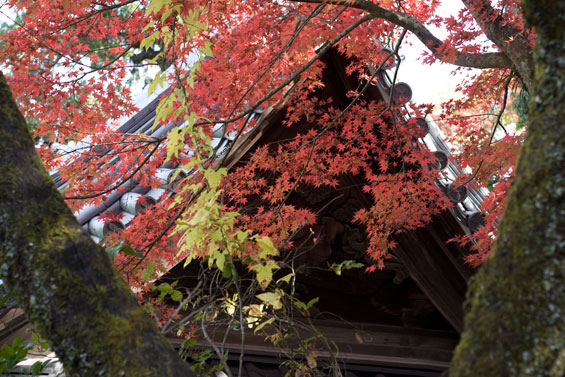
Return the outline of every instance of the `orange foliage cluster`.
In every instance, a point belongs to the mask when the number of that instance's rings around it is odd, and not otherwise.
[[[356,214],[355,219],[366,226],[371,243],[368,252],[379,268],[394,244],[389,236],[423,225],[449,205],[434,184],[438,172],[420,168],[430,163],[430,153],[416,146],[404,125],[391,126],[392,120],[383,116],[384,104],[359,102],[336,122],[331,123],[340,112],[329,100],[323,103],[309,94],[319,86],[322,63],[309,64],[326,42],[336,40],[336,47],[348,56],[355,56],[356,64],[348,67],[348,74],[365,75],[365,64],[383,60],[382,41],[394,43],[399,35],[398,27],[375,17],[344,33],[365,14],[355,7],[304,3],[300,1],[201,1],[170,2],[157,13],[146,14],[148,0],[8,1],[22,16],[18,26],[2,36],[2,63],[8,68],[10,84],[25,115],[36,122],[35,136],[43,141],[37,146],[48,168],[58,168],[62,178],[69,182],[65,197],[92,197],[87,200],[68,200],[74,210],[91,203],[100,204],[114,184],[132,177],[144,185],[155,187],[154,171],[165,162],[165,140],[116,132],[110,121],[135,112],[127,82],[132,68],[131,55],[140,54],[139,43],[153,32],[160,33],[155,43],[158,50],[159,38],[172,38],[161,61],[141,65],[169,64],[168,77],[172,85],[187,94],[191,111],[202,117],[197,124],[209,136],[214,123],[226,122],[228,131],[245,132],[254,126],[254,122],[245,123],[246,115],[288,97],[287,126],[306,118],[313,126],[309,132],[283,143],[259,149],[247,164],[232,171],[226,183],[226,209],[242,212],[237,226],[271,236],[277,246],[287,245],[287,237],[298,229],[316,222],[315,213],[285,204],[285,200],[298,184],[335,187],[344,172],[360,176],[367,182],[364,191],[374,199],[371,207]],[[474,178],[477,185],[485,186],[494,178],[493,191],[485,203],[487,223],[476,236],[478,256],[469,258],[474,265],[483,260],[492,242],[496,220],[500,215],[521,136],[510,134],[485,147],[489,124],[461,119],[449,122],[455,139],[460,142],[464,165],[483,165]],[[444,51],[482,52],[494,47],[481,42],[482,32],[467,9],[445,19],[436,14],[438,0],[407,0],[400,2],[377,2],[383,7],[411,15],[421,22],[446,27],[450,32],[443,47]],[[172,263],[176,260],[175,239],[166,239],[167,227],[190,198],[181,198],[174,209],[169,209],[170,199],[156,205],[134,220],[120,236],[140,252],[153,245],[149,259]],[[489,110],[501,93],[491,88],[506,72],[488,71],[460,89],[466,98],[447,104],[444,118],[452,118],[456,113]],[[188,82],[194,51],[209,41],[214,57],[202,61],[194,82]],[[497,2],[507,10],[503,15],[510,24],[522,26],[515,1]],[[199,12],[199,20],[207,27],[195,28],[178,20],[192,12]],[[174,103],[166,122],[178,122],[186,114],[177,110],[186,104]],[[58,144],[80,143],[78,148],[63,159]],[[187,162],[194,144],[187,139],[183,153],[175,162]],[[118,265],[131,265],[129,256],[115,258]],[[293,83],[298,83],[290,94],[284,91]]]

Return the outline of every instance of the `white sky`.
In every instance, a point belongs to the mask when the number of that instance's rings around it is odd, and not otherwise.
[[[410,33],[408,33],[404,45],[399,52],[404,58],[400,66],[398,74],[398,81],[408,83],[412,89],[413,93],[412,100],[417,103],[438,103],[452,96],[456,85],[463,77],[463,73],[453,77],[452,73],[455,67],[450,65],[437,63],[433,65],[424,65],[421,61],[422,52],[426,49],[421,42]],[[455,15],[462,6],[461,1],[445,0],[437,12],[442,16]],[[151,100],[154,96],[148,97],[147,90],[139,87],[133,89],[134,97],[134,101],[137,106],[141,108]],[[441,39],[445,38],[445,32],[430,26],[429,27],[436,36]],[[11,13],[7,7],[1,7],[3,12]],[[6,17],[0,13],[0,21],[6,21]],[[127,119],[119,119],[117,123],[122,123]]]
[[[452,73],[456,67],[448,64],[436,63],[432,65],[424,65],[421,61],[422,52],[427,50],[425,46],[414,36],[409,32],[405,38],[405,42],[399,52],[404,58],[399,68],[397,81],[407,83],[411,88],[413,92],[412,102],[421,103],[431,103],[438,104],[447,99],[451,98],[454,93],[456,85],[464,78],[466,73],[460,73],[453,75]],[[445,0],[438,10],[439,15],[445,17],[451,15],[456,15],[463,6],[461,1]],[[145,89],[139,92],[134,94],[136,105],[141,108],[156,96],[152,95],[149,99]],[[437,38],[444,39],[447,35],[446,31],[431,26],[427,26]],[[126,120],[121,118],[120,123]]]
[[[437,104],[452,96],[456,86],[465,76],[459,72],[457,76],[451,75],[456,66],[446,64],[436,63],[432,65],[424,65],[421,61],[421,56],[423,51],[427,50],[421,42],[414,36],[408,32],[405,45],[401,47],[400,52],[404,57],[398,72],[398,81],[408,83],[413,92],[412,100],[417,103],[433,103]],[[456,15],[463,6],[460,1],[447,0],[442,4],[438,10],[438,15],[443,16]],[[437,38],[444,39],[447,33],[443,30],[428,25],[428,27]]]

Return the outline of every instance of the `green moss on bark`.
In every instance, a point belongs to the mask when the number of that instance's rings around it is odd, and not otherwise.
[[[538,36],[535,55],[536,71],[530,105],[527,136],[519,158],[514,181],[510,191],[503,219],[500,224],[498,241],[491,256],[473,279],[469,290],[464,331],[449,372],[449,376],[514,376],[527,377],[540,376],[561,377],[565,375],[565,234],[565,44],[565,1],[533,1],[523,1],[528,20],[536,29]]]
[[[72,376],[128,376],[132,377],[157,376],[193,376],[188,364],[181,360],[171,346],[158,332],[154,324],[138,304],[128,287],[115,270],[106,254],[80,227],[60,196],[54,184],[40,162],[22,116],[17,109],[5,80],[0,73],[0,277],[8,286],[32,323],[49,342]]]

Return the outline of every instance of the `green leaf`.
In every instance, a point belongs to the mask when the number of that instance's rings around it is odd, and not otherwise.
[[[275,261],[269,260],[265,263],[260,263],[250,266],[250,269],[256,272],[256,276],[260,286],[264,291],[272,281],[273,270],[280,268]]]
[[[216,263],[216,265],[220,271],[224,272],[224,268],[226,260],[226,256],[223,252],[219,251],[221,252],[215,253]]]
[[[157,30],[150,35],[144,38],[140,43],[140,49],[144,49],[146,50],[152,46],[154,44],[160,33],[158,30]]]
[[[11,295],[7,294],[1,299],[0,300],[0,307],[4,306],[10,298],[10,296]]]
[[[173,287],[168,283],[162,283],[158,285],[157,288],[161,293],[167,294],[173,290]]]
[[[332,267],[337,276],[341,276],[343,269],[347,270],[355,268],[360,268],[364,267],[364,264],[357,262],[353,260],[347,260],[335,265],[335,263]]]
[[[179,127],[176,127],[171,130],[167,136],[168,141],[167,146],[167,154],[166,161],[170,160],[173,156],[177,156],[184,146],[184,141],[185,133],[180,130]]]
[[[17,364],[25,359],[29,350],[33,348],[33,343],[23,343],[21,336],[17,336],[13,341],[11,345],[5,344],[0,348],[0,373],[4,373],[9,371],[15,368]]]
[[[185,267],[189,265],[192,261],[193,260],[193,256],[192,255],[188,255],[190,256],[187,256],[184,262],[183,267]]]
[[[319,301],[319,298],[317,297],[312,299],[307,303],[307,304],[299,300],[295,300],[293,303],[296,307],[307,315],[308,315],[308,313],[309,309]]]
[[[257,244],[261,250],[259,254],[260,259],[261,258],[265,258],[268,256],[275,256],[279,255],[277,248],[274,245],[271,239],[267,236],[261,236],[257,238]]]
[[[22,338],[23,337],[19,336],[15,338],[12,343],[12,347],[15,348],[19,347],[22,342]]]
[[[226,168],[222,168],[215,171],[212,169],[208,169],[204,171],[204,174],[209,186],[212,190],[217,188],[220,185],[222,177],[225,175]]]
[[[154,21],[151,21],[145,26],[144,27],[142,30],[142,32],[145,32],[146,31],[154,25],[155,25],[156,21],[152,20]]]
[[[267,292],[255,296],[265,303],[273,307],[273,309],[277,310],[282,308],[281,295],[277,292]]]
[[[110,258],[113,259],[116,257],[119,252],[121,252],[127,255],[134,256],[138,257],[139,255],[133,250],[131,246],[121,243],[117,245],[112,247],[110,247],[105,249]]]
[[[290,282],[291,278],[295,276],[295,274],[294,273],[290,273],[277,280],[277,284],[281,282],[284,282],[288,284]]]
[[[153,274],[154,268],[154,263],[151,261],[149,261],[146,268],[141,275],[141,278],[144,280],[149,281],[151,278]]]
[[[163,283],[157,286],[157,291],[158,289],[160,293],[158,297],[158,298],[160,301],[164,299],[166,296],[167,295],[173,291],[173,287],[169,284],[167,283]]]
[[[301,310],[305,312],[307,312],[307,308],[305,303],[299,300],[297,300],[293,302],[296,307]]]
[[[223,277],[227,279],[229,279],[233,276],[232,263],[226,263],[224,266]]]
[[[272,317],[258,325],[254,330],[254,333],[256,333],[265,327],[265,326],[273,323],[275,319],[276,318]]]
[[[161,17],[161,23],[165,23],[164,22],[172,13],[174,11],[178,12],[182,7],[181,5],[177,5],[168,9],[164,12],[163,13]]]
[[[312,299],[306,304],[306,308],[309,309],[319,301],[319,297],[317,297]]]
[[[158,87],[159,86],[164,87],[167,79],[167,75],[163,72],[158,72],[155,77],[153,81],[150,84],[148,89],[148,93],[149,95],[153,94]]]
[[[120,253],[121,252],[127,255],[134,256],[138,257],[139,256],[133,249],[130,245],[125,245],[120,249]]]
[[[146,15],[150,15],[152,13],[158,13],[165,6],[171,3],[171,0],[151,0],[151,1],[146,11]]]
[[[209,41],[205,41],[204,44],[204,46],[200,47],[200,52],[204,55],[208,56],[209,57],[213,57],[213,53],[211,49],[212,43]]]
[[[180,302],[182,300],[183,296],[181,292],[177,290],[173,290],[170,295],[172,300],[176,302]]]

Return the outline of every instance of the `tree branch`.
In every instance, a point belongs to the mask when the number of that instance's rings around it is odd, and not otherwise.
[[[70,375],[80,377],[99,375],[111,376],[150,377],[155,376],[186,377],[195,375],[156,328],[154,323],[137,303],[130,289],[120,277],[103,249],[92,241],[87,233],[83,231],[64,201],[36,153],[33,142],[4,78],[0,72],[0,139],[5,141],[0,148],[0,276],[34,325],[48,341]]]
[[[498,13],[493,7],[489,0],[461,0],[465,6],[473,16],[475,20],[489,39],[497,45],[512,62],[512,67],[520,76],[530,91],[534,72],[534,64],[532,48],[521,30],[504,21],[499,11]]]
[[[449,377],[498,376],[516,377],[551,376],[563,376],[565,372],[565,320],[565,287],[564,283],[565,249],[565,177],[562,170],[565,159],[565,91],[563,85],[565,81],[565,46],[563,39],[565,28],[565,2],[552,0],[522,0],[526,18],[536,29],[535,77],[533,82],[526,135],[514,172],[515,176],[507,196],[503,217],[498,226],[498,239],[489,257],[471,281],[467,295],[465,329],[451,362]]]
[[[479,54],[475,54],[463,53],[455,49],[449,51],[442,47],[444,42],[435,36],[421,23],[414,17],[401,12],[387,9],[379,6],[372,2],[365,0],[356,0],[352,1],[338,0],[288,0],[293,2],[310,3],[327,3],[335,5],[344,5],[353,8],[363,10],[376,18],[383,19],[406,29],[412,32],[432,53],[437,59],[445,63],[453,64],[458,66],[483,69],[488,68],[513,68],[512,61],[502,52],[491,52]]]

